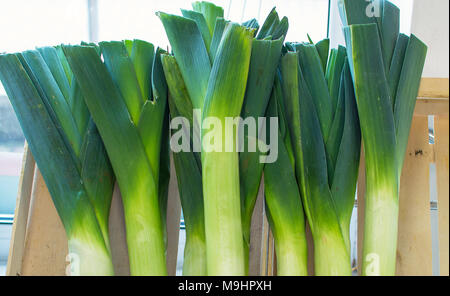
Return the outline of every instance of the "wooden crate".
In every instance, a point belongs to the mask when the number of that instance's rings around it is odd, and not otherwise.
[[[423,79],[422,85],[413,121],[400,190],[400,204],[397,275],[432,275],[429,167],[431,163],[436,163],[439,212],[439,233],[440,271],[441,275],[449,275],[449,182],[449,144],[448,79]],[[42,177],[29,150],[25,147],[10,248],[7,270],[7,275],[65,275],[68,264],[67,257],[67,243],[64,230]],[[252,221],[249,275],[276,275],[276,258],[273,240],[264,211],[264,188],[261,186]],[[122,203],[119,189],[116,187],[113,197],[109,226],[113,261],[117,275],[129,275],[129,271]],[[167,218],[168,238],[167,263],[169,275],[175,275],[176,271],[180,217],[180,206],[175,172],[172,164],[172,172],[169,187],[169,202]],[[362,159],[358,189],[358,237],[361,238],[364,218],[364,163]],[[430,145],[428,139],[428,115],[435,115],[435,128],[436,144]],[[308,231],[309,259],[309,273],[313,275],[313,247],[310,233]],[[361,253],[362,240],[358,238],[358,249]]]
[[[68,274],[69,257],[67,259],[68,249],[67,241],[62,223],[57,213],[43,178],[35,164],[32,154],[25,145],[22,169],[17,200],[8,261],[6,275],[51,275],[56,276]],[[129,275],[129,268],[122,200],[119,188],[116,186],[113,196],[109,222],[112,258],[116,275]],[[171,177],[169,185],[169,193],[167,219],[168,244],[167,255],[167,266],[169,275],[175,275],[176,271],[181,208],[174,167],[172,162],[171,167]],[[250,250],[250,275],[256,275],[265,274],[267,269],[263,263],[261,254],[263,250],[263,234],[268,232],[268,224],[264,214],[263,199],[263,185],[259,193],[252,222],[252,236]],[[266,259],[265,264],[269,264]]]

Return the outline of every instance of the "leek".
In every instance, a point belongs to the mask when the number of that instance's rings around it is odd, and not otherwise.
[[[202,129],[202,141],[205,141],[205,134],[221,143],[220,151],[208,151],[202,146],[202,159],[203,187],[205,207],[205,228],[207,244],[207,265],[208,275],[245,275],[245,256],[242,242],[243,238],[241,218],[239,167],[239,156],[236,150],[236,142],[235,133],[239,131],[226,124],[226,117],[236,118],[240,116],[244,98],[249,68],[252,45],[253,31],[237,24],[229,24],[225,30],[211,72],[210,82],[206,94],[202,120],[211,117],[219,119],[222,126],[209,131]],[[232,145],[232,152],[225,151],[227,143]]]
[[[367,2],[363,0],[340,0],[339,5],[342,19],[345,26],[345,34],[349,59],[355,91],[363,138],[366,164],[366,175],[365,212],[362,275],[395,276],[398,223],[398,196],[401,173],[414,110],[427,50],[426,46],[414,35],[410,37],[399,33],[400,10],[389,1],[381,0],[374,2],[373,5],[379,5],[380,16],[370,16],[366,15]]]
[[[201,129],[202,142],[206,136],[220,143],[219,152],[206,150],[203,146],[200,160],[203,190],[205,235],[206,243],[206,270],[208,275],[244,275],[246,267],[244,253],[240,203],[239,160],[237,151],[225,152],[225,143],[230,143],[236,148],[234,136],[236,130],[226,126],[225,121],[226,116],[234,118],[240,115],[243,103],[249,68],[254,30],[235,24],[223,21],[223,9],[207,2],[197,2],[193,4],[194,12],[183,11],[183,17],[161,13],[157,13],[163,24],[172,47],[173,54],[193,109],[200,109],[202,119],[193,115],[192,121],[195,126],[207,118],[213,117],[219,120],[221,127],[210,131]],[[207,35],[205,21],[212,38],[203,38]]]
[[[174,151],[173,156],[176,172],[180,197],[186,228],[186,241],[184,250],[183,273],[184,276],[206,276],[206,249],[205,228],[201,170],[200,155],[190,150],[188,151]],[[180,131],[183,136],[193,138],[193,132],[190,128],[193,124],[193,108],[176,61],[174,57],[169,55],[162,55],[162,62],[168,86],[170,91],[169,106],[172,119],[182,118],[188,121],[188,126],[182,125]]]
[[[77,81],[68,67],[66,59],[60,47],[46,47],[36,50],[15,54],[0,55],[0,78],[13,106],[31,150],[48,188],[55,206],[64,226],[68,241],[69,255],[73,263],[71,275],[114,275],[111,257],[108,230],[108,221],[114,182],[114,175],[101,139],[83,100]]]
[[[351,275],[349,227],[354,202],[359,162],[360,138],[359,126],[348,64],[345,60],[345,49],[332,49],[330,57],[321,57],[326,51],[321,48],[328,48],[328,42],[324,41],[316,45],[304,43],[300,44],[292,43],[287,44],[288,51],[282,59],[281,66],[286,112],[295,161],[295,170],[304,208],[313,235],[315,270],[316,275]],[[323,60],[328,61],[324,69]]]
[[[297,181],[295,174],[295,163],[292,145],[285,114],[286,114],[280,76],[276,78],[269,107],[268,106],[267,117],[278,117],[279,122],[278,141],[278,158],[276,162],[266,164],[264,168],[265,199],[266,203],[266,214],[273,234],[277,259],[277,275],[282,276],[304,276],[308,275],[307,268],[307,253],[308,255],[305,227],[305,220],[302,202]]]
[[[100,42],[98,51],[94,46],[63,46],[68,62],[79,84],[87,106],[90,111],[105,145],[121,191],[123,200],[131,275],[167,275],[165,252],[165,214],[169,173],[168,168],[168,127],[167,86],[164,76],[160,56],[164,53],[160,48],[155,51],[152,44],[138,40],[120,42]]]
[[[241,116],[244,120],[249,119],[254,119],[256,126],[256,132],[260,135],[262,127],[259,124],[258,118],[261,118],[265,116],[272,91],[275,74],[280,60],[283,41],[288,29],[288,21],[286,17],[280,20],[276,11],[273,8],[257,35],[252,42],[252,51],[248,79],[243,107],[241,112]],[[243,143],[239,143],[242,149],[239,155],[241,208],[242,214],[242,221],[244,240],[244,247],[246,259],[246,268],[248,268],[248,262],[250,243],[251,220],[261,181],[264,165],[260,160],[262,154],[258,151],[249,151],[252,144],[258,149],[257,140],[253,138],[257,135],[249,135],[249,129],[243,128],[242,132],[243,136]],[[258,28],[257,23],[249,21],[247,25],[249,27]]]
[[[190,125],[196,125],[200,121],[189,108],[203,109],[206,98],[205,87],[210,85],[213,81],[210,72],[218,56],[227,28],[233,25],[223,19],[223,10],[207,2],[193,3],[194,11],[181,10],[184,18],[159,13],[174,51],[174,57],[164,55],[163,62],[166,76],[173,99],[175,112],[171,112],[173,117],[176,112],[189,120]],[[264,116],[268,103],[276,70],[281,53],[282,42],[288,26],[286,17],[280,21],[275,10],[272,10],[256,38],[252,40],[252,46],[250,66],[244,102],[240,115],[244,118],[250,117],[255,118]],[[243,237],[245,274],[247,273],[250,238],[250,223],[264,165],[259,162],[260,152],[241,152],[239,156],[240,195]],[[184,212],[193,211],[191,204],[195,202],[198,208],[194,210],[196,214],[203,206],[198,199],[188,194],[181,197]],[[187,236],[202,237],[201,233],[204,226],[193,226],[190,221],[186,221],[187,229],[194,228],[199,232],[191,235],[189,230]],[[253,30],[253,37],[259,28],[257,21],[253,19],[242,25]],[[244,143],[238,143],[246,147],[250,141],[257,141],[249,138],[247,129],[244,134]],[[198,155],[193,156],[183,152],[185,158],[195,158],[198,163],[203,163]],[[214,21],[204,13],[213,10],[216,17]],[[204,221],[197,215],[194,224],[203,225]],[[199,138],[198,131],[194,130],[190,133],[194,140]],[[201,175],[201,168],[197,168],[191,178]],[[191,179],[191,183],[199,184],[198,180]],[[190,36],[190,39],[183,39],[183,36]],[[190,245],[187,237],[186,248]],[[195,59],[190,55],[196,52]],[[188,169],[180,167],[177,171]],[[226,152],[217,155],[226,156]],[[189,266],[194,261],[189,259]]]
[[[183,17],[172,16],[162,13],[158,13],[164,25],[173,48],[174,56],[166,54],[162,56],[162,63],[170,94],[169,106],[172,119],[182,117],[188,121],[189,126],[182,125],[180,132],[190,137],[189,151],[174,151],[173,155],[186,229],[186,240],[183,265],[183,276],[202,276],[207,275],[205,224],[202,181],[201,148],[193,152],[194,144],[200,140],[200,117],[194,117],[199,113],[194,113],[194,109],[202,110],[211,68],[211,62],[214,58],[220,42],[220,36],[212,30],[219,30],[219,26],[215,27],[216,17],[220,18],[217,23],[223,24],[221,33],[225,27],[223,19],[223,9],[206,2],[193,3],[194,11],[182,10]],[[178,30],[182,30],[183,34],[178,35]],[[186,36],[192,37],[185,40]],[[208,18],[204,13],[208,12]],[[193,53],[197,53],[193,59]]]

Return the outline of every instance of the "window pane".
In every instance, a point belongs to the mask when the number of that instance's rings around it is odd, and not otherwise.
[[[180,8],[191,9],[192,0],[151,1],[141,0],[99,0],[98,4],[99,20],[99,40],[119,40],[136,38],[149,41],[165,49],[169,44],[163,27],[155,12],[160,11],[181,15]],[[253,18],[257,18],[261,24],[272,8],[276,6],[280,17],[287,16],[290,22],[290,29],[286,40],[295,41],[306,41],[308,32],[315,41],[325,38],[327,30],[328,0],[244,0],[212,0],[215,4],[223,7],[226,18],[236,22],[241,22]]]
[[[88,35],[87,14],[86,0],[41,0],[37,1],[21,0],[4,0],[1,2],[0,15],[0,28],[2,28],[0,36],[0,52],[16,52],[34,48],[38,46],[53,45],[64,43],[78,43],[83,40],[87,40]],[[0,86],[0,96],[5,94],[3,87]]]
[[[158,46],[165,48],[169,45],[163,26],[156,14],[157,11],[161,11],[174,14],[180,14],[180,8],[189,9],[192,1],[181,0],[159,1],[137,0],[98,0],[98,6],[99,40],[109,40],[140,39],[148,41]]]
[[[336,48],[338,44],[345,45],[344,34],[343,36],[342,25],[337,5],[337,0],[331,0],[330,25],[331,46]],[[409,35],[411,32],[411,24],[413,8],[413,1],[409,0],[389,0],[399,8],[401,12],[400,19],[400,32]]]
[[[241,21],[253,18],[257,18],[261,26],[273,7],[276,7],[278,13],[281,18],[285,16],[289,18],[289,30],[285,41],[299,42],[308,41],[307,34],[309,34],[315,43],[327,37],[328,9],[328,0],[242,0],[232,0],[231,3],[230,15],[232,20]],[[241,13],[245,4],[245,10],[244,14]]]
[[[0,96],[0,153],[3,152],[17,153],[22,151],[24,143],[24,138],[18,121],[11,105],[9,101],[6,96]],[[0,168],[0,175],[2,171]],[[3,168],[3,161],[2,166]]]
[[[413,2],[415,1],[407,0],[389,0],[399,8],[401,12],[400,19],[400,32],[404,33],[408,35],[411,33],[411,26],[413,7]]]
[[[9,247],[9,243],[16,200],[23,151],[24,139],[21,129],[7,97],[0,94],[0,275],[4,275],[6,263]]]
[[[0,17],[0,27],[3,28],[0,38],[0,51],[11,52],[22,51],[28,49],[32,49],[37,46],[53,45],[63,43],[77,43],[88,38],[87,13],[86,1],[82,0],[41,0],[37,1],[21,0],[9,0],[1,2]]]

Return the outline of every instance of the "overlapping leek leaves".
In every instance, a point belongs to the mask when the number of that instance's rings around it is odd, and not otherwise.
[[[201,147],[194,148],[195,144],[201,141],[201,130],[200,126],[201,116],[211,71],[226,23],[223,18],[223,9],[207,2],[195,2],[193,6],[193,11],[182,10],[183,17],[159,13],[158,14],[164,26],[172,47],[173,55],[162,55],[162,62],[169,90],[171,94],[169,103],[171,118],[181,117],[186,120],[178,133],[190,136],[188,148],[181,151],[175,150],[173,154],[186,228],[186,240],[183,269],[183,275],[192,276],[207,275],[207,257],[202,175],[201,153]],[[175,133],[174,138],[178,139]]]
[[[398,214],[398,193],[402,168],[410,131],[411,123],[426,55],[427,48],[414,34],[410,37],[399,33],[400,10],[394,5],[386,0],[377,0],[371,5],[378,5],[373,16],[367,14],[367,2],[363,0],[340,0],[339,5],[342,19],[345,26],[345,36],[354,85],[364,144],[366,171],[365,220],[364,227],[363,259],[362,275],[395,275]]]
[[[202,181],[200,155],[192,150],[193,140],[187,143],[189,149],[179,151],[173,150],[173,156],[176,172],[180,197],[186,229],[186,241],[184,250],[183,273],[184,276],[206,276],[206,247]],[[182,118],[181,126],[171,127],[180,129],[177,133],[181,133],[180,137],[188,137],[192,140],[194,132],[191,128],[193,125],[193,108],[176,61],[174,57],[170,55],[162,55],[162,61],[167,83],[171,94],[169,100],[170,114],[173,121]],[[175,141],[179,140],[176,133],[172,137]],[[181,144],[177,142],[174,144]]]
[[[163,56],[163,63],[173,103],[171,107],[172,117],[180,115],[188,119],[193,131],[187,131],[193,141],[200,140],[199,129],[194,128],[204,119],[211,117],[219,118],[223,129],[223,135],[215,135],[224,145],[227,140],[234,144],[236,139],[224,138],[226,126],[224,117],[263,117],[267,107],[277,66],[280,58],[283,39],[288,27],[287,18],[280,21],[274,9],[270,14],[257,37],[253,39],[259,26],[256,20],[249,21],[240,26],[223,20],[223,9],[206,2],[198,2],[193,4],[194,11],[182,10],[183,17],[159,13],[172,47],[174,56]],[[263,167],[259,162],[259,152],[249,153],[244,152],[239,155],[239,172],[236,172],[235,159],[238,151],[225,152],[225,146],[221,146],[222,152],[212,152],[203,150],[201,157],[196,153],[180,152],[174,158],[177,166],[177,158],[184,158],[184,167],[180,164],[176,170],[182,172],[178,179],[181,189],[184,181],[200,185],[199,176],[203,176],[203,191],[205,204],[204,219],[209,222],[202,221],[203,215],[198,214],[204,209],[198,195],[202,194],[201,190],[185,190],[186,194],[181,193],[184,214],[191,218],[186,219],[187,235],[186,250],[191,250],[189,237],[193,236],[197,250],[205,245],[199,246],[206,224],[208,274],[232,274],[237,275],[247,273],[250,236],[250,222],[261,178]],[[190,257],[191,251],[185,253],[185,272],[191,271],[198,274],[204,271],[200,266],[206,262],[196,263],[192,259],[186,260],[186,256]],[[203,118],[197,118],[191,108],[200,110]],[[246,148],[250,140],[246,131],[243,144]],[[242,224],[235,215],[238,208],[241,212]],[[185,171],[195,173],[185,177],[190,179],[182,180]],[[190,234],[189,228],[195,228],[195,234]],[[187,265],[196,265],[197,272]],[[233,130],[229,132],[232,137],[238,130]],[[203,130],[211,139],[211,132]],[[244,103],[241,97],[246,90]],[[238,237],[242,238],[238,247]],[[249,67],[247,60],[251,56]],[[240,192],[235,192],[238,185]]]
[[[308,275],[307,268],[307,245],[305,229],[305,220],[303,207],[298,184],[295,174],[295,163],[293,149],[287,122],[284,98],[279,74],[276,79],[270,103],[267,112],[267,117],[278,117],[279,126],[278,135],[278,157],[275,163],[267,163],[264,168],[264,174],[266,214],[274,237],[275,247],[277,258],[277,275],[282,276],[304,276]]]
[[[108,221],[114,182],[114,175],[101,139],[85,104],[77,82],[68,66],[67,61],[60,47],[46,47],[17,54],[0,55],[0,77],[15,111],[34,157],[50,192],[55,206],[66,231],[70,255],[73,265],[71,271],[71,275],[113,275],[108,230]]]
[[[288,19],[285,17],[280,21],[277,13],[274,8],[269,14],[255,39],[253,39],[250,66],[246,91],[243,107],[241,112],[241,116],[244,120],[249,119],[253,119],[256,124],[256,131],[260,136],[262,127],[263,126],[259,126],[259,119],[265,117],[273,87],[275,75],[277,69],[280,61],[283,42],[288,29]],[[241,132],[243,135],[243,143],[239,143],[242,148],[239,155],[240,192],[245,256],[249,256],[251,221],[253,212],[261,181],[264,165],[261,159],[262,154],[259,150],[258,139],[256,139],[254,134],[249,135],[249,128],[244,126]],[[248,22],[247,26],[256,27],[254,22]],[[256,150],[250,150],[251,147],[256,148]],[[246,265],[248,265],[248,258],[246,258]]]
[[[315,275],[351,275],[349,227],[354,201],[359,162],[360,138],[359,126],[349,68],[343,48],[331,50],[330,58],[320,56],[328,50],[320,50],[324,46],[328,49],[328,43],[324,41],[317,44],[286,44],[289,50],[282,59],[281,67],[287,119],[295,158],[295,170],[306,215],[313,235],[315,260]],[[324,60],[329,61],[324,67]]]
[[[79,84],[87,106],[97,126],[111,161],[123,198],[130,269],[132,275],[166,275],[165,244],[165,217],[169,169],[167,88],[160,57],[164,51],[157,49],[155,54],[153,44],[138,40],[128,41],[121,42],[100,42],[99,48],[102,58],[94,46],[64,46],[63,50],[68,58],[68,62]]]
[[[227,124],[226,118],[235,118],[240,116],[245,94],[251,54],[253,34],[253,30],[236,24],[229,24],[225,29],[211,72],[210,80],[206,94],[204,108],[202,112],[202,120],[214,118],[219,120],[221,127],[210,130],[207,124],[202,126],[202,142],[209,144],[214,141],[214,146],[209,148],[202,144],[202,159],[203,187],[205,211],[205,229],[207,245],[207,267],[208,275],[245,275],[246,269],[241,219],[239,165],[239,155],[237,149],[237,140],[235,136],[238,131],[238,127]]]

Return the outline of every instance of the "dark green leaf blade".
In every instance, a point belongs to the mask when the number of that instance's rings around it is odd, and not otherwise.
[[[135,69],[133,63],[123,42],[112,41],[110,42],[101,42],[99,45],[106,66],[111,74],[115,84],[120,91],[126,105],[132,121],[137,125],[139,121],[144,102]]]
[[[331,184],[331,189],[333,197],[339,217],[341,228],[348,250],[351,250],[350,241],[350,223],[352,214],[354,207],[356,185],[359,173],[359,166],[361,146],[361,135],[354,91],[352,79],[347,61],[346,60],[342,74],[343,78],[344,97],[345,121],[343,127],[343,132],[336,161],[334,176]]]
[[[130,262],[131,273],[135,275],[166,275],[165,251],[163,231],[159,205],[158,182],[154,176],[143,145],[138,130],[131,120],[124,101],[106,67],[102,62],[95,48],[88,46],[64,46],[64,50],[74,74],[83,92],[85,100],[104,142],[120,187],[123,199],[127,230],[127,240]]]
[[[186,18],[159,12],[158,14],[164,26],[175,57],[182,75],[194,108],[202,110],[208,85],[211,69],[210,59],[203,39],[195,21]]]
[[[325,74],[326,72],[327,65],[328,61],[328,58],[330,46],[330,41],[329,39],[325,39],[320,41],[315,45],[316,48],[322,63],[323,71]]]
[[[372,262],[372,254],[378,254],[379,264],[376,274],[383,275],[395,275],[395,269],[398,211],[398,186],[397,163],[395,156],[396,146],[396,135],[389,88],[385,72],[378,30],[376,23],[366,25],[355,25],[345,28],[348,54],[351,65],[362,135],[364,143],[367,185],[365,198],[366,202],[366,210],[363,265],[363,274],[370,273],[370,269],[365,268]]]
[[[306,83],[313,98],[312,102],[319,117],[320,127],[321,132],[326,143],[328,138],[333,118],[332,109],[332,102],[329,94],[320,56],[315,46],[310,44],[300,44],[296,47],[299,53],[299,62],[302,76]]]
[[[224,16],[224,11],[222,7],[217,6],[212,3],[211,3],[204,1],[197,1],[191,4],[194,10],[195,11],[203,14],[209,29],[211,35],[211,37],[214,31],[214,27],[216,24],[216,20],[219,18],[223,18]]]
[[[135,40],[130,43],[131,49],[130,57],[133,63],[136,74],[142,93],[142,98],[144,102],[152,99],[151,79],[152,75],[152,67],[154,59],[155,54],[155,50],[153,44],[140,40]]]
[[[390,67],[390,71],[388,76],[389,80],[389,85],[391,93],[391,97],[393,109],[394,109],[396,96],[402,70],[406,51],[409,41],[409,37],[401,33],[398,38],[394,53],[392,60],[392,63]]]
[[[419,89],[427,51],[427,46],[414,35],[411,35],[406,51],[401,74],[396,95],[394,111],[394,117],[397,141],[396,150],[396,159],[398,163],[398,177],[400,178],[408,142],[409,135],[417,97]]]
[[[187,18],[191,19],[195,21],[202,35],[207,51],[209,52],[211,44],[212,38],[212,34],[209,29],[204,16],[203,14],[195,11],[193,11],[181,9],[182,13],[183,16]]]

